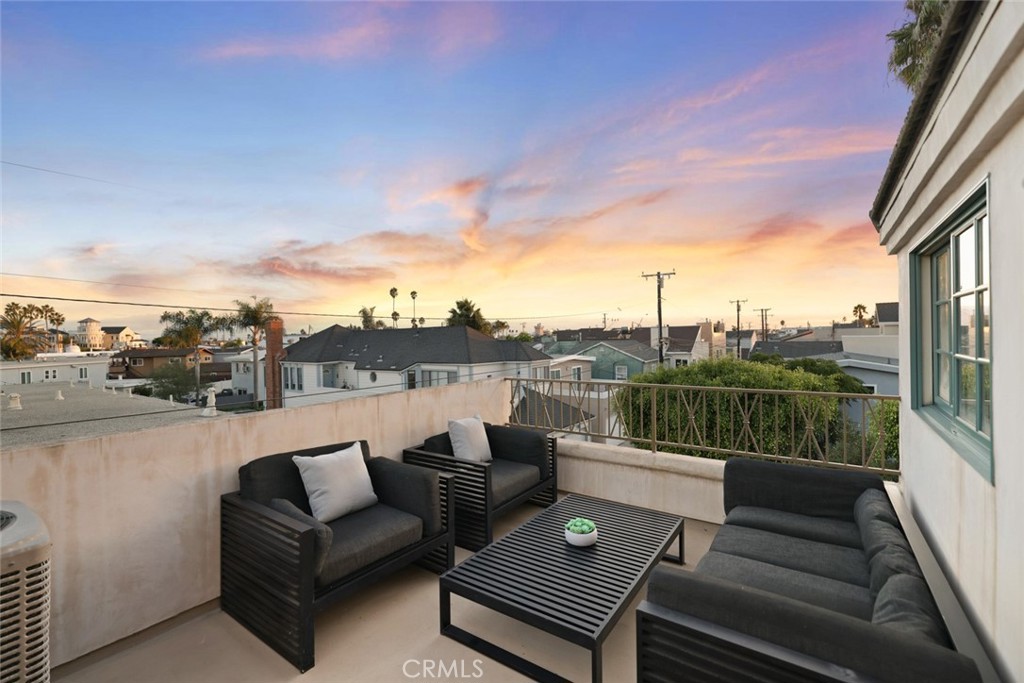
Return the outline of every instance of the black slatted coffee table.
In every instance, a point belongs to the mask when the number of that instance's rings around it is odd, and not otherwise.
[[[618,503],[571,494],[440,577],[440,632],[538,681],[567,681],[563,677],[451,624],[451,594],[455,594],[591,650],[593,682],[602,681],[602,645],[655,566],[678,538],[680,552],[674,561],[683,563],[683,519],[674,515]],[[591,547],[571,547],[564,538],[564,524],[574,517],[586,517],[597,524],[599,541]]]

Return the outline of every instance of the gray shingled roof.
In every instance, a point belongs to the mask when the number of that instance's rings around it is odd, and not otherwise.
[[[544,395],[532,389],[525,389],[524,394],[511,413],[511,422],[515,424],[528,425],[537,425],[553,429],[565,429],[573,427],[581,422],[593,419],[594,415],[576,406],[551,396]]]
[[[810,357],[815,357],[843,352],[843,345],[841,341],[810,341],[802,342],[780,341],[758,341],[753,347],[752,352],[770,355],[778,354],[785,359],[792,359]]]
[[[522,342],[496,340],[474,329],[462,326],[372,330],[354,330],[335,325],[288,346],[286,361],[308,363],[352,362],[357,369],[400,370],[422,363],[447,363],[463,365],[484,363],[546,360],[550,357]]]
[[[689,326],[668,326],[667,332],[669,341],[668,352],[691,352],[700,332],[700,325],[691,325]],[[637,328],[631,334],[630,338],[656,348],[657,342],[655,331],[651,328]]]
[[[184,357],[195,353],[195,347],[189,347],[187,348],[149,349],[129,349],[121,351],[113,355],[113,358],[144,358],[167,357]]]
[[[888,302],[886,303],[876,303],[876,323],[899,323],[899,306],[898,302]]]
[[[588,350],[601,345],[604,345],[636,358],[643,361],[657,361],[659,357],[657,350],[641,342],[634,340],[603,340],[601,341],[585,341],[566,351],[564,355],[584,354]]]

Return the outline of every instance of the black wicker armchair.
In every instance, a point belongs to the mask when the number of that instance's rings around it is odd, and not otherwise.
[[[537,430],[487,424],[485,428],[492,458],[488,463],[454,457],[449,433],[441,433],[426,439],[423,445],[404,450],[403,462],[454,474],[455,524],[455,544],[476,551],[493,541],[493,521],[505,513],[526,502],[550,507],[557,499],[557,475],[556,440]]]
[[[439,574],[453,566],[453,506],[450,475],[384,458],[371,458],[367,442],[359,441],[378,503],[324,524],[312,517],[303,479],[291,456],[316,456],[337,452],[358,442],[350,442],[262,457],[239,468],[240,490],[221,496],[221,608],[303,672],[314,666],[314,616],[340,600],[392,572],[414,563]]]

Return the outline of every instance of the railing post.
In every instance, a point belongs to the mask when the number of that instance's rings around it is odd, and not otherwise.
[[[651,449],[652,453],[657,453],[657,430],[658,426],[657,421],[657,387],[653,386],[651,388]]]

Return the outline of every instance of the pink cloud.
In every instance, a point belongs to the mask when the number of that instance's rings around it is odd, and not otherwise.
[[[721,160],[718,165],[727,167],[827,160],[891,150],[895,135],[894,129],[889,126],[875,128],[857,127],[843,127],[835,129],[787,128],[756,133],[750,136],[753,142],[761,141],[754,154],[738,156]]]
[[[482,50],[499,41],[502,36],[500,19],[495,6],[484,3],[425,3],[420,5],[362,4],[345,4],[341,16],[342,25],[329,30],[289,36],[250,36],[221,43],[202,51],[202,57],[213,60],[260,59],[278,57],[336,62],[382,57],[400,50],[424,54],[437,58],[448,58]]]

